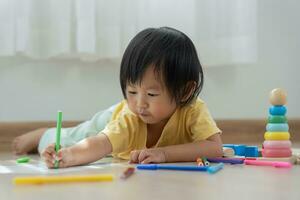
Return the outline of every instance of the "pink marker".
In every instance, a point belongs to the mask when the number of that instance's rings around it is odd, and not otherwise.
[[[250,165],[265,166],[271,166],[281,168],[288,168],[292,167],[292,164],[288,162],[276,161],[270,161],[254,160],[249,160],[245,159],[244,162],[246,165]]]

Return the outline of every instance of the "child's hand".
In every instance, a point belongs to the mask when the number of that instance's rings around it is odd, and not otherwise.
[[[59,168],[64,168],[70,166],[70,164],[72,160],[72,155],[69,149],[67,148],[63,148],[59,150],[57,154],[56,153],[55,148],[55,144],[51,144],[42,152],[41,156],[42,158],[45,162],[48,168],[54,168],[55,159],[59,161]]]
[[[143,164],[154,163],[159,163],[166,162],[166,158],[165,154],[163,150],[159,148],[152,148],[154,149],[149,149],[137,150],[131,151],[130,156],[130,162],[133,163],[139,163]]]

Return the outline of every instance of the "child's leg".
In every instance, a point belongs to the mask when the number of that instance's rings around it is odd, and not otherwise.
[[[113,111],[114,111],[116,106],[115,105],[103,111],[101,111],[94,115],[92,119],[88,121],[86,121],[80,124],[75,127],[69,128],[62,128],[61,131],[61,146],[66,147],[71,146],[84,139],[88,137],[96,135],[104,129],[106,125],[110,120],[112,116]],[[38,146],[38,152],[40,153],[50,144],[55,142],[56,130],[56,128],[51,128],[46,131],[41,138],[39,143]]]
[[[40,129],[34,130],[22,135],[15,138],[14,139],[12,143],[12,149],[13,153],[19,155],[34,152],[36,152],[40,140],[42,136],[47,129],[48,128],[42,128]]]

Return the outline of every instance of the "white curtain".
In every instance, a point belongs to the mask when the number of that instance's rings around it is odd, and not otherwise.
[[[207,66],[255,63],[257,50],[256,43],[256,0],[228,0],[224,1],[212,0],[41,0],[0,0],[0,56],[26,56],[34,59],[55,58],[77,58],[94,61],[100,59],[120,58],[130,40],[138,32],[145,28],[150,27],[170,26],[185,32],[192,39],[196,46],[202,63]]]

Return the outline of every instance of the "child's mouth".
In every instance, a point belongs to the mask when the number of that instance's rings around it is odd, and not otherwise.
[[[145,117],[149,116],[149,114],[145,113],[139,113],[140,116]]]

